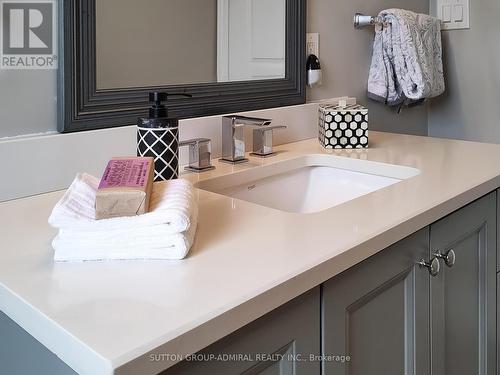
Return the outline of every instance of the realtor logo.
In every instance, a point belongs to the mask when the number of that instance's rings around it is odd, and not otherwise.
[[[54,19],[55,21],[55,4],[51,1],[30,2],[20,1],[1,1],[2,41],[0,67],[4,69],[57,69],[57,56],[54,50],[56,45],[55,30]]]

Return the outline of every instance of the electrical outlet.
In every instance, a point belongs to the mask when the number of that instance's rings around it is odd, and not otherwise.
[[[307,33],[306,38],[306,52],[307,56],[313,54],[319,58],[319,34],[317,33]]]

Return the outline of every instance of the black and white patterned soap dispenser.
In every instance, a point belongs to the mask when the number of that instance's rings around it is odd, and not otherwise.
[[[191,97],[191,94],[170,94],[163,92],[151,92],[149,95],[149,101],[154,103],[149,110],[149,118],[139,118],[137,126],[137,156],[144,157],[153,157],[155,166],[154,175],[154,181],[160,181],[178,178],[178,118],[169,118],[167,108],[163,102],[166,102],[169,96],[182,96]]]

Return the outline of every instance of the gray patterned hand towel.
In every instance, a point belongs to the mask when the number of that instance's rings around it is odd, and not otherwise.
[[[440,20],[430,16],[400,9],[390,9],[382,11],[379,15],[384,21],[384,26],[377,26],[374,42],[372,59],[368,83],[368,97],[383,102],[389,105],[409,105],[443,94],[445,87],[442,60],[441,29]]]

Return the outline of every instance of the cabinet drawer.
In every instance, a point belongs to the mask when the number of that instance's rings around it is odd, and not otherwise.
[[[229,375],[256,375],[260,374],[301,375],[319,375],[321,368],[319,360],[308,360],[312,354],[318,359],[320,352],[320,287],[315,288],[226,337],[198,353],[200,358],[208,358],[212,355],[223,360],[193,361],[184,361],[161,373],[165,375],[201,375],[206,374]],[[246,356],[239,360],[224,360],[238,355]]]

